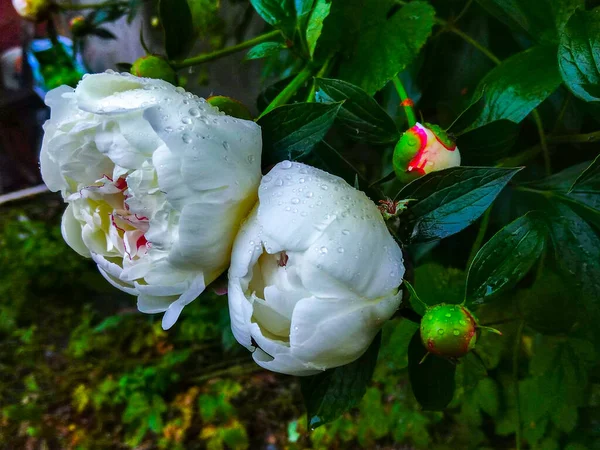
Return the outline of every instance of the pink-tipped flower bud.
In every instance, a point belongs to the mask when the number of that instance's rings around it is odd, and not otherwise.
[[[413,127],[406,131],[396,145],[393,157],[393,166],[397,177],[404,182],[408,182],[419,177],[432,172],[460,165],[461,161],[460,153],[456,145],[442,128],[437,125],[416,123]]]

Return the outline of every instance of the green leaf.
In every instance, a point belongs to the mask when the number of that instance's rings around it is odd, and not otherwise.
[[[595,160],[593,163],[582,163],[564,170],[561,172],[538,182],[525,185],[529,189],[551,198],[556,199],[565,204],[583,218],[596,226],[600,227],[600,179],[597,173],[596,164]]]
[[[263,42],[251,48],[246,55],[244,59],[249,60],[258,59],[278,54],[281,50],[285,48],[281,43],[277,42]]]
[[[445,359],[433,355],[429,355],[423,360],[427,352],[421,341],[420,332],[421,331],[417,330],[410,341],[408,349],[409,376],[413,393],[415,397],[424,410],[443,410],[453,398],[455,389],[455,379],[456,365]]]
[[[164,29],[165,50],[168,58],[174,60],[181,59],[186,56],[194,42],[195,38],[195,34],[191,12],[188,4],[186,0],[160,0],[158,8],[159,10],[160,21]]]
[[[414,285],[422,301],[429,306],[434,306],[440,303],[460,304],[464,299],[466,273],[464,271],[455,267],[449,267],[433,262],[428,262],[417,267],[414,272],[415,276]]]
[[[477,119],[465,131],[480,127],[495,121],[503,119],[519,123],[560,85],[561,80],[556,63],[556,47],[552,45],[540,45],[517,54],[507,59],[491,71],[481,80],[473,98],[475,103],[485,94],[485,106]]]
[[[313,57],[317,43],[323,29],[324,21],[330,12],[331,6],[331,0],[316,0],[314,7],[309,19],[306,29],[306,39],[310,56]]]
[[[512,287],[526,275],[538,259],[544,249],[547,230],[546,223],[534,212],[522,216],[500,230],[479,250],[470,267],[467,280],[466,296],[468,304],[480,304],[487,300],[488,298]]]
[[[528,32],[531,37],[540,41],[556,41],[569,17],[579,7],[584,6],[584,0],[478,0],[479,3],[493,15],[510,26],[514,29],[522,29]]]
[[[341,104],[297,103],[290,105],[284,105],[275,109],[259,119],[258,124],[262,127],[263,137],[263,165],[272,164],[287,159],[297,159],[308,154],[318,142],[322,140],[333,123],[340,108]]]
[[[364,0],[345,0],[340,2],[333,2],[331,12],[325,22],[323,34],[316,52],[324,54],[323,58],[341,52],[347,57],[342,60],[339,73],[341,78],[363,88],[367,93],[372,94],[381,89],[386,83],[409,65],[417,55],[431,33],[434,22],[435,12],[432,6],[422,1],[414,1],[401,8],[394,0],[373,0],[366,8]]]
[[[392,143],[399,139],[399,133],[393,120],[379,105],[373,98],[360,88],[347,82],[340,80],[319,78],[314,81],[319,89],[316,95],[317,102],[343,102],[336,119],[346,130],[348,137],[377,144]]]
[[[309,377],[304,377],[300,379],[302,394],[306,405],[309,427],[313,429],[336,419],[345,412],[353,407],[357,406],[365,393],[374,371],[381,341],[381,331],[375,338],[365,353],[355,361],[347,365],[328,370],[321,374]]]
[[[294,0],[250,0],[251,4],[259,15],[270,25],[280,30],[290,39],[294,36],[296,21],[296,12],[294,2]]]
[[[558,53],[560,73],[567,87],[578,97],[585,101],[600,101],[600,6],[590,11],[576,11],[569,20],[561,37]]]
[[[548,220],[554,258],[558,266],[562,271],[567,282],[571,283],[577,292],[581,293],[581,304],[586,311],[587,317],[592,320],[600,320],[600,240],[598,236],[588,223],[567,206],[559,202],[548,202],[547,208],[549,213]]]
[[[570,188],[568,193],[574,192],[589,191],[591,190],[596,193],[600,193],[600,156],[598,156],[581,174],[575,181]]]
[[[522,169],[518,168],[509,168],[453,167],[445,170],[434,172],[417,179],[406,186],[397,194],[396,198],[417,200],[410,203],[407,212],[407,219],[404,223],[408,230],[409,238],[413,241],[422,242],[445,238],[462,230],[479,218],[515,174]]]

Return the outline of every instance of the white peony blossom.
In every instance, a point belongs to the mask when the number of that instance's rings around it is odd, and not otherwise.
[[[19,15],[25,19],[37,22],[45,18],[52,4],[50,0],[12,0],[12,5]]]
[[[48,93],[45,101],[51,108],[51,119],[46,122],[41,157],[41,168],[44,181],[52,191],[60,191],[68,204],[62,223],[63,236],[69,245],[80,254],[93,258],[103,276],[114,286],[138,297],[138,310],[147,313],[165,312],[162,328],[171,328],[185,305],[192,301],[227,268],[233,241],[242,220],[255,204],[260,180],[261,132],[256,123],[226,116],[200,98],[164,81],[108,72],[85,77],[74,90],[64,85]]]
[[[263,178],[259,191],[259,203],[243,225],[234,244],[229,275],[228,295],[233,334],[239,342],[253,352],[254,360],[265,369],[293,375],[309,375],[354,361],[366,350],[385,321],[391,317],[401,302],[400,286],[404,272],[401,250],[389,233],[377,207],[365,194],[353,188],[340,178],[306,165],[285,161],[278,164]]]

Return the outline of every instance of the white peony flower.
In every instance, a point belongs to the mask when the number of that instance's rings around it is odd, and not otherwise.
[[[36,22],[43,20],[46,16],[52,4],[50,0],[12,0],[13,7],[21,17],[28,20]]]
[[[80,254],[93,258],[103,276],[117,288],[138,296],[138,310],[147,313],[165,312],[162,328],[169,329],[177,319],[183,307],[192,301],[227,268],[233,241],[242,220],[255,204],[260,180],[261,132],[256,123],[226,116],[200,98],[164,81],[108,72],[85,77],[74,90],[64,85],[48,93],[45,101],[51,108],[51,119],[46,122],[41,155],[42,177],[52,191],[60,191],[68,204],[62,223],[63,236],[69,245]]]
[[[234,244],[229,275],[228,295],[233,334],[239,342],[253,352],[254,359],[260,366],[273,371],[294,375],[309,375],[354,361],[366,350],[383,324],[397,309],[401,301],[400,286],[404,272],[401,250],[389,233],[378,209],[363,193],[353,188],[340,178],[306,165],[285,161],[278,164],[263,178],[259,191],[259,202],[242,227]]]

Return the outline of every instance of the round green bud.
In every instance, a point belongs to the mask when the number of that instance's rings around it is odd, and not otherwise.
[[[177,74],[165,59],[161,57],[152,55],[148,55],[135,61],[131,68],[130,72],[135,76],[148,78],[161,79],[177,86]]]
[[[82,16],[76,16],[71,19],[70,23],[70,27],[71,31],[74,36],[81,36],[87,27],[86,21],[84,17]]]
[[[229,97],[223,96],[212,96],[207,98],[207,102],[213,106],[217,107],[221,111],[230,116],[242,119],[248,120],[252,120],[252,116],[250,112],[246,106],[237,100]]]
[[[477,320],[469,310],[461,305],[439,304],[429,309],[422,319],[420,329],[421,338],[423,344],[429,352],[444,357],[450,357],[457,358],[465,355],[474,348],[477,340]]]

